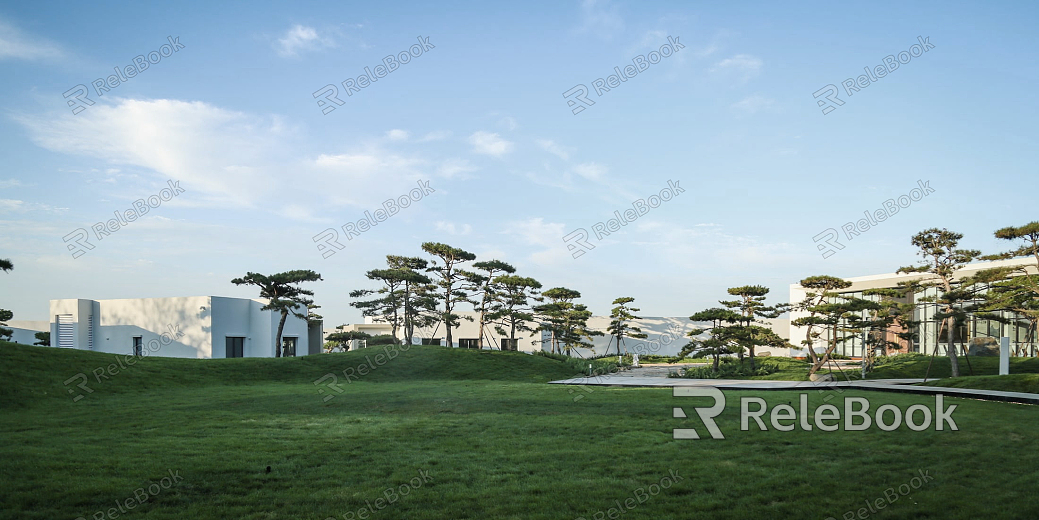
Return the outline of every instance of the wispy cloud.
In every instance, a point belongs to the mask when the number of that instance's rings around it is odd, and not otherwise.
[[[602,180],[603,176],[607,171],[605,167],[599,164],[591,162],[579,164],[573,167],[573,171],[584,178],[593,181],[598,181]]]
[[[478,170],[465,159],[446,159],[437,168],[437,174],[448,179],[466,179],[471,177],[467,174]]]
[[[334,39],[326,35],[319,35],[318,31],[314,28],[296,24],[287,30],[282,37],[278,38],[272,46],[281,57],[296,57],[302,52],[319,50],[325,48],[330,48],[336,46]]]
[[[69,208],[60,208],[41,203],[29,202],[13,199],[0,199],[0,214],[5,213],[23,213],[32,211],[55,212],[64,212]]]
[[[361,205],[395,195],[398,190],[418,180],[430,178],[431,162],[417,156],[385,149],[386,140],[374,140],[368,145],[316,154],[301,153],[298,129],[288,127],[280,118],[260,116],[222,109],[206,103],[171,100],[128,100],[116,98],[109,102],[99,103],[78,116],[68,114],[14,118],[26,127],[33,141],[45,149],[77,156],[95,157],[114,166],[129,166],[154,180],[178,179],[188,191],[173,203],[203,207],[277,207],[279,213],[291,219],[312,220],[302,208],[292,208],[284,203],[288,200],[310,200],[315,211],[347,205]],[[113,189],[126,189],[122,182],[113,184]],[[105,171],[105,177],[124,175]],[[323,186],[316,194],[311,186]]]
[[[565,225],[561,223],[546,222],[540,217],[508,222],[503,229],[502,233],[527,246],[532,246],[542,248],[531,253],[527,256],[531,262],[539,265],[550,265],[563,263],[572,259],[569,254],[562,239],[565,233]]]
[[[394,141],[404,141],[409,138],[409,134],[407,131],[399,129],[393,129],[386,132],[386,136],[389,140]]]
[[[745,82],[759,74],[763,65],[762,59],[746,54],[739,54],[721,61],[716,64],[710,71],[717,74],[723,74],[730,75],[741,82]]]
[[[27,186],[17,179],[9,179],[7,180],[0,180],[0,189],[3,189],[17,187],[22,187]]]
[[[535,143],[544,150],[564,160],[569,160],[569,152],[564,148],[551,140],[543,139],[537,139]]]
[[[62,58],[65,54],[60,46],[44,38],[28,35],[6,21],[0,20],[0,60],[7,59],[18,59],[30,61]]]
[[[478,131],[469,136],[469,142],[472,146],[475,153],[483,154],[500,157],[511,152],[514,144],[502,138],[496,133],[491,133],[482,131]]]
[[[437,231],[445,232],[451,235],[457,236],[460,235],[467,235],[471,232],[472,228],[470,224],[464,224],[460,226],[456,226],[454,223],[445,221],[438,221],[435,225]]]

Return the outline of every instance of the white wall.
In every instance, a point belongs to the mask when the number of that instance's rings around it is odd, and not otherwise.
[[[56,314],[72,314],[75,328],[73,348],[119,354],[133,354],[133,337],[142,337],[142,346],[148,355],[205,359],[226,357],[226,336],[246,336],[243,354],[247,357],[272,357],[274,353],[273,341],[280,315],[262,309],[264,302],[249,299],[197,296],[189,297],[103,300],[54,300],[50,301],[52,345],[57,346],[58,334]],[[286,322],[284,337],[298,336],[297,355],[306,355],[308,351],[307,322],[290,314]],[[90,340],[88,323],[92,318],[94,322],[93,348],[89,348]]]
[[[212,321],[212,357],[218,359],[226,358],[226,337],[245,337],[243,352],[244,357],[261,357],[258,353],[253,351],[253,345],[257,341],[253,339],[252,328],[252,300],[237,298],[211,297]]]
[[[100,313],[100,333],[96,339],[97,351],[120,354],[132,354],[133,336],[141,336],[143,347],[151,355],[204,359],[212,358],[211,311],[210,296],[190,297],[99,300]]]
[[[82,299],[50,300],[50,310],[52,346],[58,346],[59,337],[56,316],[60,314],[71,314],[74,331],[71,348],[86,350],[97,350],[97,345],[91,342],[89,322],[93,322],[96,330],[100,312],[96,301]]]
[[[13,333],[9,341],[22,344],[33,345],[38,341],[35,337],[35,333],[50,331],[49,322],[45,321],[13,320],[8,320],[6,328],[11,329]]]

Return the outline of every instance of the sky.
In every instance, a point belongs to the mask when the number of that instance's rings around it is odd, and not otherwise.
[[[546,286],[575,288],[595,314],[607,314],[615,297],[631,296],[644,316],[687,316],[727,298],[725,288],[753,284],[771,287],[770,302],[787,302],[789,285],[814,274],[849,277],[892,272],[918,260],[909,237],[934,226],[964,233],[962,246],[992,253],[1008,248],[991,236],[995,229],[1036,221],[1037,102],[1033,93],[1039,74],[1039,4],[1032,2],[713,3],[584,1],[576,2],[285,2],[90,3],[0,2],[0,254],[16,267],[0,277],[0,307],[12,309],[16,320],[47,320],[51,298],[107,299],[205,295],[257,297],[256,289],[229,283],[246,272],[317,271],[324,280],[309,285],[327,325],[362,322],[347,293],[376,286],[364,272],[384,266],[386,254],[427,257],[420,244],[439,241],[472,252],[481,260],[502,259]],[[356,224],[390,199],[418,198],[372,227]],[[899,210],[856,229],[855,222],[903,196]],[[636,217],[611,231],[606,222],[628,208]],[[151,197],[154,204],[132,222],[125,213]],[[833,228],[839,245],[818,249]],[[655,207],[633,212],[640,200],[659,203]]]

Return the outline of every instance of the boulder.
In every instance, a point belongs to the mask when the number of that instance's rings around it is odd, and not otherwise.
[[[970,341],[968,351],[968,356],[991,357],[999,357],[999,342],[997,338],[984,337],[982,338],[974,338]]]

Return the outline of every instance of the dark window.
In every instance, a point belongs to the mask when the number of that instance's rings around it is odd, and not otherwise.
[[[501,350],[517,351],[518,347],[518,340],[512,339],[503,338],[500,340],[501,346]]]
[[[226,343],[226,358],[240,358],[244,357],[244,337],[226,337],[225,341]]]
[[[132,347],[134,356],[142,356],[142,336],[136,336],[132,338]]]
[[[459,339],[458,342],[459,348],[475,349],[479,348],[479,339],[466,338],[464,339]]]
[[[440,345],[441,341],[442,338],[421,338],[421,344],[424,345]]]
[[[285,357],[292,357],[296,356],[296,349],[298,338],[294,337],[284,337],[283,340],[283,348],[282,355]]]

